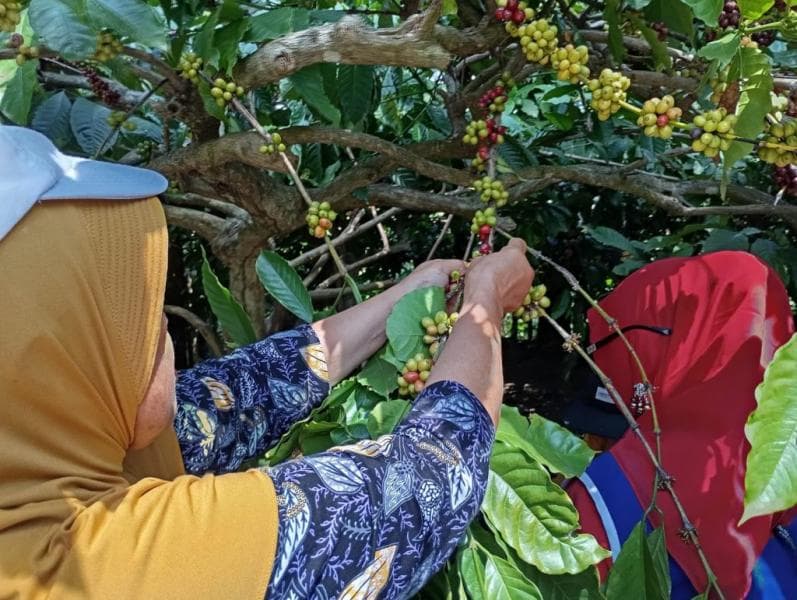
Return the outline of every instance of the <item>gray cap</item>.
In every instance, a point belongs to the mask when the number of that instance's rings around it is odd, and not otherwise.
[[[157,172],[135,167],[68,156],[60,152],[47,137],[33,130],[12,126],[0,126],[0,241],[4,238],[38,201],[75,200],[132,200],[155,196],[166,190],[169,182]]]

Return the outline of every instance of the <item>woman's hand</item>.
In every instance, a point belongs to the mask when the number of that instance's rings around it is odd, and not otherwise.
[[[464,273],[465,265],[463,261],[455,259],[438,259],[425,262],[420,265],[407,277],[400,284],[408,291],[425,287],[444,287],[448,284],[450,275],[455,270]]]
[[[465,280],[465,300],[476,297],[483,299],[490,297],[504,313],[513,311],[521,304],[525,296],[529,291],[534,276],[534,272],[525,255],[526,243],[522,240],[514,237],[501,251],[487,256],[475,259],[468,270]]]

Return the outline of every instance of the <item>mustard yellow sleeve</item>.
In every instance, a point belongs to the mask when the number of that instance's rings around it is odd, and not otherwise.
[[[153,478],[142,479],[124,492],[93,504],[81,512],[72,525],[72,547],[57,576],[50,597],[64,599],[210,599],[263,600],[267,588],[276,551],[278,514],[273,483],[263,473],[253,470],[241,473],[199,477],[185,475],[169,482]]]

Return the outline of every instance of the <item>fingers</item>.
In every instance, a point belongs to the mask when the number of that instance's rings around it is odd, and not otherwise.
[[[526,244],[524,240],[520,238],[511,238],[507,245],[506,244],[505,249],[509,249],[516,250],[524,254],[526,250]]]

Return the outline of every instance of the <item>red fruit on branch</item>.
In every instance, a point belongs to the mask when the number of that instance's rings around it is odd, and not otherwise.
[[[419,372],[409,371],[408,372],[403,374],[403,377],[408,383],[413,384],[417,381],[419,380]]]
[[[662,114],[658,116],[657,121],[657,126],[659,127],[663,127],[669,124],[669,119],[668,115],[664,114]]]
[[[487,242],[484,242],[480,244],[479,249],[479,253],[483,255],[486,255],[491,253],[492,249],[491,245]]]
[[[490,232],[491,234],[492,229],[489,225],[485,224],[480,227],[479,231],[479,235],[482,241],[484,241],[489,238]]]
[[[515,10],[512,14],[512,20],[515,24],[520,25],[525,21],[526,17],[525,12],[521,10]]]

